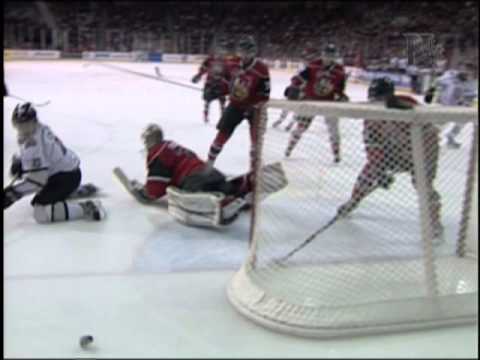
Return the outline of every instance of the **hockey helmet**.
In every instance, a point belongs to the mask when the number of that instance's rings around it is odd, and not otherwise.
[[[393,82],[390,78],[386,77],[377,78],[372,80],[369,86],[368,91],[368,100],[382,100],[394,95],[395,90],[395,86]]]
[[[251,36],[246,36],[242,38],[241,38],[239,42],[238,43],[238,50],[239,56],[243,59],[248,60],[252,59],[256,56],[257,52],[257,46],[255,41],[253,37]]]
[[[160,143],[163,141],[163,131],[159,125],[155,124],[149,124],[142,133],[141,137],[147,150]]]
[[[334,43],[329,43],[323,48],[322,53],[322,57],[329,62],[334,62],[337,57],[337,49]]]
[[[19,124],[25,123],[33,121],[37,122],[37,116],[36,111],[30,102],[27,102],[23,104],[17,104],[13,112],[12,117],[12,122],[14,126],[18,125]]]
[[[17,139],[18,143],[22,144],[30,138],[34,133],[37,127],[38,120],[37,117],[36,112],[31,103],[28,102],[23,104],[18,104],[15,108],[12,115],[12,126],[16,129],[18,134]]]

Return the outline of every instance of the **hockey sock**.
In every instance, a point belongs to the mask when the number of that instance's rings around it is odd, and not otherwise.
[[[208,156],[208,161],[211,163],[215,162],[216,159],[218,155],[222,150],[224,145],[228,140],[230,136],[230,135],[221,131],[219,131],[216,136],[210,148]]]
[[[226,98],[222,97],[219,99],[220,105],[220,110],[222,114],[223,114],[225,107],[225,99]]]
[[[209,102],[205,101],[204,106],[204,122],[206,122],[207,124],[208,120],[209,107],[210,103]]]

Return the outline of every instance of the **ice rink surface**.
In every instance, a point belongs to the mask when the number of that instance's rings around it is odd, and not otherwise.
[[[80,156],[83,182],[93,182],[103,189],[102,201],[108,213],[106,221],[98,223],[82,221],[41,225],[35,224],[29,199],[23,199],[4,212],[4,331],[5,357],[329,357],[478,357],[478,326],[472,326],[371,337],[323,341],[294,338],[273,333],[251,323],[235,312],[226,299],[225,286],[234,272],[239,268],[246,256],[249,230],[249,214],[242,214],[238,221],[226,229],[212,230],[186,227],[176,222],[162,209],[145,207],[137,203],[121,188],[112,175],[113,166],[121,166],[131,178],[145,181],[144,155],[140,135],[147,124],[153,122],[161,125],[167,138],[189,147],[205,160],[211,142],[216,134],[215,125],[219,116],[218,102],[211,103],[210,124],[203,124],[201,92],[92,65],[86,67],[81,61],[43,62],[9,62],[5,64],[5,79],[9,92],[38,103],[50,99],[52,104],[37,109],[40,120],[46,124],[71,148]],[[249,137],[247,123],[242,123],[217,159],[216,166],[227,174],[239,174],[248,170]],[[8,171],[11,157],[17,148],[10,118],[17,100],[4,97],[4,183],[9,182]],[[172,80],[189,84],[198,65],[160,64],[162,75]],[[285,71],[272,71],[272,98],[281,98],[292,74]],[[362,85],[348,84],[347,92],[353,101],[365,101],[366,89]],[[154,75],[154,63],[118,63],[123,67]],[[95,337],[95,345],[89,352],[78,348],[78,338],[89,332]]]

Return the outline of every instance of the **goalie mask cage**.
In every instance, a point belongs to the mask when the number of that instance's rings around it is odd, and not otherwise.
[[[275,180],[261,170],[264,165],[280,160],[288,182],[286,187],[261,201],[255,201],[252,213],[249,254],[246,261],[227,285],[228,299],[239,312],[255,322],[275,330],[295,335],[319,338],[433,327],[477,322],[478,308],[478,217],[477,182],[478,144],[478,111],[473,108],[420,106],[413,110],[387,109],[381,105],[362,103],[302,102],[270,100],[259,127],[258,151],[255,168],[256,182],[255,199]],[[397,173],[388,188],[379,188],[370,193],[347,218],[337,220],[315,236],[316,232],[334,219],[338,207],[350,199],[353,187],[367,160],[363,119],[384,120],[384,124],[409,124],[408,131],[400,132],[391,138],[388,150],[392,168],[408,163],[408,154],[412,155],[411,170]],[[283,109],[314,120],[287,159],[284,154],[291,134],[270,126]],[[338,119],[342,160],[337,165],[333,163],[325,117]],[[461,136],[462,148],[453,150],[445,148],[442,135],[455,121],[465,124]],[[432,209],[436,209],[443,231],[442,237],[434,236],[438,226],[432,219]],[[429,191],[432,187],[439,196],[435,206]],[[286,255],[305,244],[285,260]],[[304,244],[310,236],[311,242]]]

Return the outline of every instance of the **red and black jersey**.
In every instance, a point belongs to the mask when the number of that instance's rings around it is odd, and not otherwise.
[[[346,74],[343,66],[337,63],[325,65],[322,58],[309,62],[305,69],[296,75],[291,80],[291,85],[299,88],[303,91],[305,100],[335,100],[336,96],[334,95],[341,95],[344,93],[346,82]]]
[[[206,82],[217,81],[228,76],[227,69],[224,58],[218,56],[210,55],[203,61],[197,74],[201,76],[206,73],[207,75]]]
[[[395,157],[404,161],[410,163],[412,158],[411,131],[411,123],[402,121],[370,120],[365,120],[364,123],[363,135],[367,153],[375,152],[379,156],[387,155],[390,157]],[[425,148],[430,149],[436,148],[438,140],[438,130],[433,124],[425,124],[423,127],[423,140]],[[395,95],[396,100],[415,106],[419,104],[417,100],[412,97],[405,95]]]
[[[198,158],[196,154],[188,149],[172,141],[164,141],[153,147],[149,152],[147,158],[147,181],[145,187],[148,195],[152,198],[156,199],[162,197],[166,192],[167,186],[179,186],[184,178],[189,175],[205,166],[204,162]]]
[[[234,63],[230,67],[230,71],[233,76],[230,92],[230,101],[232,105],[240,109],[247,109],[260,103],[268,101],[270,94],[270,78],[268,66],[258,59],[254,59],[251,63],[246,66]]]
[[[226,58],[210,55],[203,61],[197,74],[201,76],[206,73],[207,77],[205,83],[205,87],[214,87],[219,89],[221,95],[228,95],[231,76],[229,69],[229,65]]]

